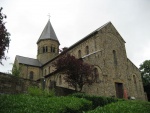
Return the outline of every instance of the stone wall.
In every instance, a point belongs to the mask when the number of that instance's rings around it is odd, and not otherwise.
[[[60,87],[56,86],[55,89],[55,94],[58,96],[66,96],[72,94],[77,92],[74,90],[62,87]]]
[[[0,71],[0,93],[3,94],[13,94],[22,93],[26,93],[28,88],[28,87],[33,86],[38,86],[38,84],[34,81],[27,79],[20,78],[13,76],[9,74],[1,73]]]
[[[59,54],[59,43],[57,41],[53,40],[42,40],[44,41],[40,41],[38,44],[38,50],[37,59],[43,64],[55,57]],[[43,52],[43,47],[47,47],[47,51],[46,49],[47,52]],[[52,47],[53,47],[56,49],[52,52],[51,48],[52,49]]]
[[[84,61],[88,63],[93,65],[98,71],[99,76],[97,79],[98,82],[94,83],[91,85],[85,86],[82,91],[88,94],[102,96],[111,96],[120,97],[118,96],[120,93],[121,98],[125,96],[132,96],[140,100],[145,100],[144,93],[142,86],[142,82],[139,71],[135,65],[130,66],[131,62],[128,62],[128,58],[127,58],[125,46],[125,42],[111,23],[109,23],[99,31],[98,32],[88,36],[90,38],[87,38],[83,40],[77,45],[70,48],[67,52],[68,53],[78,58],[82,57]],[[59,84],[59,82],[64,80],[60,80],[60,78],[62,78],[60,73],[58,73],[56,77],[56,75],[49,76],[49,78],[46,78],[47,86],[49,85],[51,80],[55,80],[56,82],[56,86],[67,88],[69,88],[66,82]],[[45,65],[43,69],[45,69],[52,64],[50,62],[49,64]],[[133,80],[133,77],[129,77],[129,76],[133,76],[134,74],[135,80]],[[118,89],[116,89],[121,85],[120,87],[122,88]]]

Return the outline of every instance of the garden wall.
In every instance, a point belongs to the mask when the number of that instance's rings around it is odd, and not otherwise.
[[[26,93],[29,86],[38,86],[37,82],[33,81],[34,80],[25,79],[13,76],[14,75],[2,73],[0,71],[0,94],[13,94],[22,93]]]
[[[55,94],[58,96],[66,96],[71,94],[76,93],[76,92],[77,91],[66,88],[55,86]]]

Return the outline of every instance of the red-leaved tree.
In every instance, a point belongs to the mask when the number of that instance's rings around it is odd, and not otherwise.
[[[64,74],[65,76],[64,75],[64,79],[69,85],[69,86],[73,87],[75,90],[81,92],[84,85],[87,84],[91,84],[95,81],[93,79],[92,81],[92,76],[93,66],[83,62],[82,60],[78,59],[77,59],[73,56],[69,54],[65,54],[67,55],[64,55],[57,60],[54,64],[54,67],[55,65],[57,71],[60,73]]]

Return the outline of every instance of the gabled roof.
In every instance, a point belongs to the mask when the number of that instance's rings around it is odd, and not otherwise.
[[[107,22],[107,23],[100,27],[95,30],[86,36],[84,37],[80,40],[74,44],[64,51],[57,56],[52,59],[46,63],[41,66],[44,66],[50,62],[51,62],[56,59],[60,56],[64,54],[73,48],[81,43],[89,38],[90,38],[90,36],[94,35],[94,34],[99,32],[97,31],[99,31],[103,28],[107,26],[107,25],[111,23],[112,22]]]
[[[59,44],[59,42],[56,35],[54,30],[51,24],[50,20],[49,19],[45,27],[38,40],[37,43],[39,43],[39,41],[49,39],[53,40],[58,41]]]
[[[84,37],[80,40],[68,48],[67,51],[71,49],[84,41],[90,38],[90,36],[91,36],[97,33],[107,26],[110,25],[112,25],[117,32],[117,30],[116,29],[111,22],[108,22],[106,23],[92,32],[86,36]],[[122,41],[125,42],[123,38],[120,36]],[[119,32],[118,34],[120,35]]]
[[[108,26],[108,25],[112,25],[114,27],[115,31],[116,29],[111,22],[107,22],[107,23],[98,28],[86,36],[82,38],[82,39],[75,43],[67,49],[61,53],[60,54],[49,61],[42,65],[43,66],[47,65],[50,61],[51,62],[56,59],[60,56],[66,53],[70,50],[76,46],[89,39],[91,36],[96,34],[104,28]],[[122,41],[125,42],[123,38],[120,36]],[[118,34],[120,35],[119,32]]]
[[[25,57],[17,55],[16,56],[16,60],[18,60],[18,63],[32,66],[40,67],[42,64],[36,59]]]
[[[93,35],[99,31],[106,26],[112,22],[107,22],[107,23],[100,27],[95,30],[86,36],[84,37],[80,40],[68,48],[67,50],[69,50],[81,43],[89,38],[90,38],[91,35]]]

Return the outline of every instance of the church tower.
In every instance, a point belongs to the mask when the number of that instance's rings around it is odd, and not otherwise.
[[[47,62],[59,54],[59,46],[60,44],[58,40],[54,30],[51,24],[50,20],[49,19],[42,33],[41,34],[41,35],[38,40],[37,43],[38,50],[37,51],[37,59],[43,64]]]

